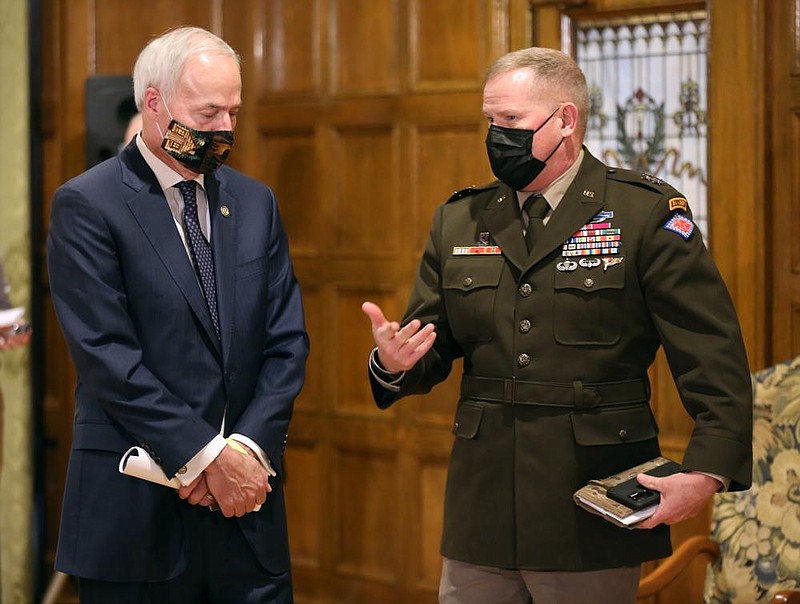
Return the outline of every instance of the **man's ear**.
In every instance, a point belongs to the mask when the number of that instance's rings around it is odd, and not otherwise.
[[[145,90],[142,111],[152,114],[156,114],[162,110],[163,104],[163,100],[158,90],[153,87],[149,87]]]
[[[578,122],[578,110],[575,104],[570,102],[565,102],[561,110],[562,130],[562,136],[569,136],[577,130]]]

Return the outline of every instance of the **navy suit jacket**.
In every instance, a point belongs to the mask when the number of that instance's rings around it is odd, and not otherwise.
[[[133,142],[120,154],[64,184],[54,195],[48,241],[48,265],[52,298],[77,373],[74,432],[64,498],[56,568],[73,575],[104,580],[133,581],[165,580],[179,573],[186,564],[180,506],[187,506],[172,489],[120,474],[117,467],[122,454],[132,445],[144,446],[170,477],[218,433],[225,413],[225,434],[241,433],[261,445],[279,474],[262,509],[237,520],[261,563],[273,573],[289,569],[281,463],[294,401],[302,386],[308,349],[300,291],[290,260],[288,243],[271,189],[225,166],[205,179],[211,219],[221,337],[217,337],[198,281],[160,186]]]

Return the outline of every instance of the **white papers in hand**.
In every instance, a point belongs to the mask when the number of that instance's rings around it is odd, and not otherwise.
[[[25,307],[15,307],[10,309],[0,310],[0,328],[11,326],[21,320],[25,313]]]
[[[169,479],[161,468],[149,455],[142,447],[134,446],[127,451],[123,456],[119,465],[119,471],[124,474],[149,481],[158,484],[175,488],[181,487],[180,482],[175,478]]]

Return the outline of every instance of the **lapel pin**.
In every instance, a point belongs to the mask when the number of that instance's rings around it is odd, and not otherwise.
[[[220,208],[220,213],[221,213],[223,217],[228,218],[230,215],[230,211],[228,207],[229,206],[223,205]]]

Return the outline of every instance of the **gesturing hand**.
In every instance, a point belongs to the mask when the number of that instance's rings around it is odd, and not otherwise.
[[[415,319],[401,328],[398,322],[389,322],[385,317],[380,307],[369,301],[362,303],[362,310],[371,320],[373,336],[378,350],[378,357],[383,368],[390,372],[396,372],[405,371],[413,367],[431,348],[436,338],[434,325],[430,323],[421,328],[421,322]]]

